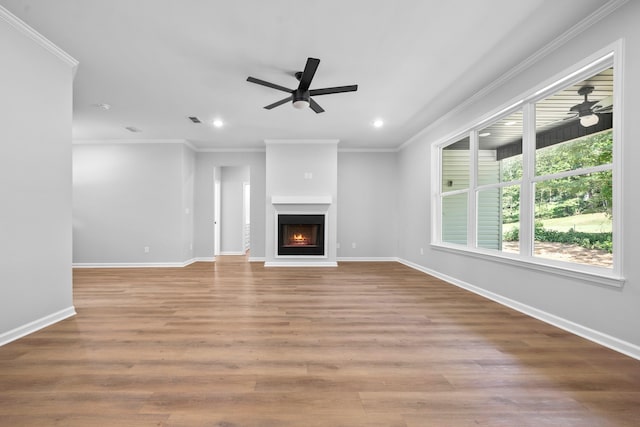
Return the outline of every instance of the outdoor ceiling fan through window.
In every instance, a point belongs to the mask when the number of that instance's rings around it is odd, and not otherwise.
[[[589,101],[587,96],[594,91],[594,86],[584,86],[578,90],[578,94],[585,97],[582,103],[573,106],[569,111],[580,119],[580,124],[584,127],[589,127],[595,125],[599,122],[599,118],[597,114],[610,113],[612,108],[611,100],[607,98],[599,101]],[[609,100],[609,105],[604,104]]]
[[[295,73],[295,77],[299,80],[299,86],[295,89],[291,89],[253,77],[248,77],[247,81],[289,93],[290,95],[285,98],[264,107],[269,110],[291,101],[294,107],[300,109],[310,107],[315,113],[321,113],[325,111],[320,105],[310,97],[337,93],[357,91],[358,87],[357,85],[342,86],[336,87],[317,89],[309,89],[313,78],[320,62],[319,59],[308,57],[304,71]]]

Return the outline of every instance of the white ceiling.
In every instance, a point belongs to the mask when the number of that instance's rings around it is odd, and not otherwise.
[[[230,149],[263,148],[265,139],[339,138],[341,148],[395,149],[409,138],[605,4],[605,0],[317,0],[0,0],[0,4],[48,38],[80,62],[74,84],[74,139],[186,139],[200,149]],[[298,85],[292,73],[303,69],[307,56],[322,59],[311,88],[359,84],[359,91],[315,97],[326,113],[316,114],[310,110],[296,110],[289,103],[268,111],[262,107],[285,97],[285,93],[245,81],[248,75],[294,89]],[[377,130],[370,125],[375,118],[383,118],[385,126]],[[210,124],[215,117],[224,120],[225,126],[217,129]],[[194,115],[204,121],[193,125],[186,117]],[[113,107],[106,111],[94,106],[103,102]],[[138,134],[127,131],[128,125],[142,130]]]

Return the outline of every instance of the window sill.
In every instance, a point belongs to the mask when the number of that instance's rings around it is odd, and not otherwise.
[[[625,280],[623,277],[615,275],[610,269],[598,267],[585,266],[563,262],[531,257],[526,257],[521,255],[504,253],[490,250],[473,249],[457,245],[453,245],[438,243],[432,243],[431,248],[435,250],[473,257],[495,262],[507,264],[529,269],[586,281],[595,284],[619,288],[624,286]]]

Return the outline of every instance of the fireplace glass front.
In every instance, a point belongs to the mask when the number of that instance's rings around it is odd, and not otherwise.
[[[278,217],[278,255],[324,255],[324,229],[325,215],[286,215],[280,214]]]

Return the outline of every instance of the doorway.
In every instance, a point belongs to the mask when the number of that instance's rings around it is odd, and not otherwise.
[[[214,256],[227,255],[245,255],[250,247],[250,166],[220,166],[214,168],[214,183],[213,187],[214,195],[214,225],[213,229],[214,235]]]

